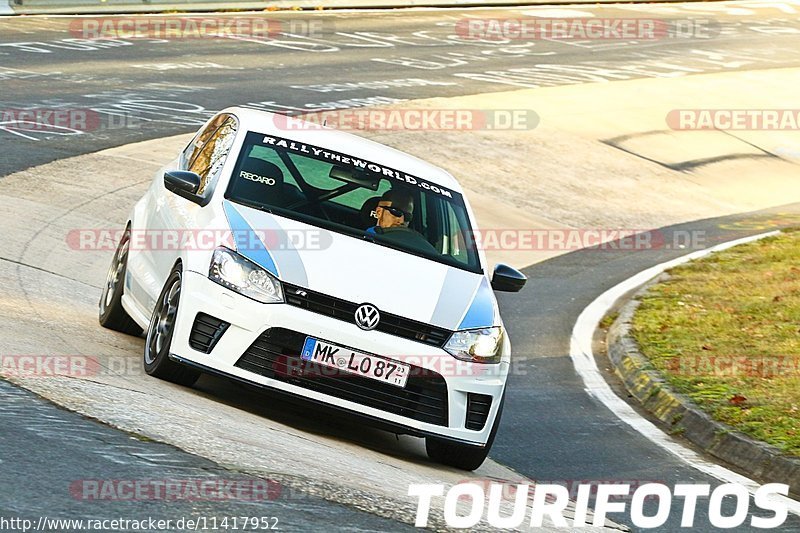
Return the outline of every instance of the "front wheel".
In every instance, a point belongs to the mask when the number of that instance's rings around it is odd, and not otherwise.
[[[478,468],[485,460],[493,444],[500,422],[503,409],[504,400],[503,396],[486,445],[481,447],[455,443],[432,437],[426,437],[426,451],[430,459],[436,462],[463,470],[472,471]]]
[[[157,301],[149,324],[144,351],[144,367],[147,374],[184,386],[192,386],[200,376],[200,372],[171,360],[169,356],[172,338],[174,333],[182,284],[182,275],[180,266],[176,266],[170,274]]]

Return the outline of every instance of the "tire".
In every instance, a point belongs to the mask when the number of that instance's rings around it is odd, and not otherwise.
[[[172,338],[174,333],[182,283],[182,272],[178,264],[170,274],[156,303],[149,325],[144,350],[144,367],[147,374],[180,385],[190,387],[200,378],[201,372],[171,360],[169,356]]]
[[[130,227],[125,230],[116,250],[107,274],[106,282],[98,306],[99,322],[103,327],[131,335],[140,336],[143,330],[128,314],[123,307],[121,301],[124,289],[124,281],[126,276],[128,253],[130,238]]]
[[[433,437],[426,437],[426,451],[429,458],[435,462],[463,470],[472,471],[480,467],[487,457],[492,446],[499,426],[504,404],[504,393],[501,398],[500,405],[487,442],[484,447],[473,446],[455,443]]]

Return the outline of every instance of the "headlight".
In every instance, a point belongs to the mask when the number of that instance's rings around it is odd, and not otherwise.
[[[282,286],[278,280],[264,269],[240,255],[226,248],[217,248],[214,252],[209,271],[209,278],[214,281],[238,293],[263,303],[275,303],[284,301]]]
[[[501,359],[501,350],[503,342],[504,332],[502,327],[487,328],[458,331],[454,332],[444,348],[448,353],[461,360],[480,363],[499,363]]]

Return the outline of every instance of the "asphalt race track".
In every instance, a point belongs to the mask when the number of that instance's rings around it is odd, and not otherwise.
[[[135,142],[195,131],[212,113],[227,106],[244,103],[267,110],[293,112],[384,104],[419,98],[459,96],[518,88],[726,71],[800,66],[800,19],[787,16],[780,7],[766,6],[747,20],[713,6],[682,11],[677,6],[670,17],[708,17],[716,36],[645,42],[575,44],[548,40],[508,45],[468,42],[453,35],[454,24],[477,11],[455,9],[405,12],[335,12],[286,14],[284,20],[296,20],[297,32],[322,20],[320,33],[264,39],[143,40],[83,41],[69,18],[0,18],[0,111],[33,108],[94,110],[101,120],[78,135],[65,129],[24,130],[0,119],[0,187],[4,176],[49,162]],[[519,296],[498,294],[517,360],[509,384],[503,421],[491,457],[522,475],[541,481],[647,482],[720,484],[649,442],[586,393],[569,357],[570,333],[579,313],[602,292],[643,269],[687,253],[673,243],[674,231],[703,231],[706,246],[796,223],[800,204],[662,229],[666,245],[661,249],[634,252],[581,250],[528,267],[529,284]],[[62,517],[83,514],[86,503],[48,489],[77,478],[238,476],[213,463],[164,444],[144,441],[58,408],[0,380],[0,513],[32,516],[50,508]],[[308,495],[301,498],[276,499],[275,513],[293,516],[290,529],[305,530],[321,527],[354,531],[406,530],[412,527]],[[135,509],[141,515],[252,515],[249,503],[223,501],[200,504],[155,502]],[[589,9],[598,17],[640,17],[654,7],[630,5],[575,9],[574,17]],[[105,503],[101,513],[108,518],[133,512],[130,502]],[[481,11],[479,16],[509,18],[530,11],[523,8]],[[693,531],[715,531],[700,505]],[[779,531],[800,531],[800,518],[792,515]],[[679,531],[680,513],[674,510],[665,530]],[[213,384],[229,402],[228,384]],[[625,516],[609,517],[630,526]],[[0,262],[16,261],[0,252]]]
[[[355,106],[440,96],[444,97],[532,87],[648,77],[671,77],[681,74],[795,66],[800,59],[792,24],[777,7],[760,10],[756,21],[747,22],[720,9],[707,7],[667,13],[664,18],[686,20],[694,16],[707,23],[697,37],[630,42],[624,41],[580,43],[545,40],[512,44],[461,39],[452,29],[467,16],[509,18],[523,16],[527,10],[368,12],[281,15],[281,20],[299,20],[299,24],[322,20],[321,30],[313,26],[310,34],[276,39],[218,39],[86,41],[70,18],[0,18],[0,77],[3,109],[23,109],[27,107],[95,109],[101,114],[100,129],[77,137],[58,130],[23,136],[3,131],[4,158],[0,161],[0,175],[65,157],[141,140],[196,130],[214,110],[245,103],[274,112]],[[641,17],[648,12],[634,6],[597,8],[597,17]],[[579,16],[589,8],[580,7],[565,14]],[[405,80],[409,87],[390,86],[392,80]]]
[[[285,529],[287,524],[280,524],[281,517],[291,516],[291,527],[300,530],[310,530],[319,526],[322,516],[330,524],[347,523],[351,531],[412,530],[410,526],[353,510],[307,494],[283,494],[279,484],[229,472],[208,461],[163,444],[144,441],[76,414],[61,410],[27,392],[0,381],[0,422],[4,429],[0,436],[3,458],[0,480],[4,487],[17,487],[10,493],[3,492],[0,508],[4,516],[39,516],[44,508],[52,512],[50,519],[69,517],[91,516],[101,520],[124,518],[144,520],[149,517],[191,520],[201,516],[235,517],[264,515],[264,502],[269,502],[270,524]],[[103,509],[99,511],[96,500],[82,498],[82,494],[99,494],[87,485],[99,479],[139,479],[204,480],[214,483],[221,478],[253,493],[254,497],[216,501],[193,501],[164,498],[147,500],[103,502]],[[64,498],[61,491],[55,491],[52,487],[68,487],[72,497]],[[30,477],[31,464],[40,469],[41,476]],[[72,529],[53,525],[52,530]],[[23,477],[27,481],[20,487]]]

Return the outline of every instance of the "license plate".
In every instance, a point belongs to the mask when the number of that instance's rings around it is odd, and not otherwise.
[[[375,356],[353,351],[349,349],[322,341],[311,337],[307,337],[301,354],[303,360],[316,363],[328,368],[334,368],[348,373],[365,377],[403,388],[406,384],[410,371],[410,365]]]

